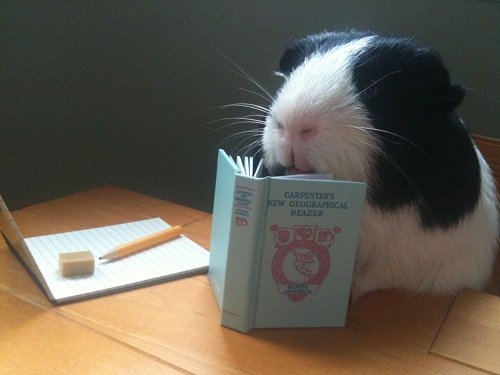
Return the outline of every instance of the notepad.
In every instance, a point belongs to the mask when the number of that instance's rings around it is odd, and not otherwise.
[[[6,234],[2,232],[9,245],[30,272],[51,301],[56,304],[71,302],[179,278],[207,272],[209,260],[209,252],[183,235],[176,239],[156,246],[150,249],[116,261],[96,261],[94,275],[63,277],[59,271],[59,253],[64,252],[91,250],[96,260],[112,248],[170,227],[168,223],[159,218],[154,218],[141,221],[49,235],[25,238],[23,243],[18,230],[14,240]],[[16,225],[4,204],[3,216],[9,215],[9,227]]]

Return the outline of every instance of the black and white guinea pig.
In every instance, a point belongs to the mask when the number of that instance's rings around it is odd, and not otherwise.
[[[375,289],[399,288],[411,291],[444,294],[456,293],[462,288],[481,289],[489,279],[496,254],[499,225],[496,192],[490,169],[470,138],[463,122],[454,111],[464,97],[464,88],[451,84],[449,74],[437,53],[406,38],[385,37],[361,32],[327,32],[297,39],[285,51],[280,61],[280,73],[285,80],[269,109],[262,137],[264,158],[267,168],[286,167],[291,172],[333,172],[335,178],[367,182],[368,189],[353,279],[353,299]]]

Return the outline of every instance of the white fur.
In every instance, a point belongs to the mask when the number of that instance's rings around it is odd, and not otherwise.
[[[385,288],[401,288],[416,292],[453,293],[464,287],[476,289],[483,287],[490,274],[495,255],[499,227],[496,200],[496,192],[489,168],[477,150],[481,168],[482,187],[479,203],[473,212],[464,218],[458,226],[448,230],[422,230],[415,207],[409,206],[390,212],[383,212],[367,203],[364,214],[353,280],[353,298],[373,290]],[[350,59],[370,42],[371,37],[367,37],[336,48],[325,54],[312,56],[288,77],[270,109],[263,135],[263,145],[267,167],[278,163],[300,169],[321,172],[333,172],[336,178],[361,181],[371,181],[373,154],[378,151],[376,139],[362,128],[371,128],[363,106],[357,97],[353,83]]]
[[[498,225],[499,227],[494,183],[488,166],[482,156],[477,152],[481,166],[482,189],[479,202],[475,210],[456,227],[449,230],[422,230],[419,225],[417,214],[414,207],[406,207],[392,213],[382,212],[368,204],[365,208],[353,280],[352,294],[354,299],[365,293],[378,289],[400,288],[416,292],[430,292],[438,294],[454,294],[462,288],[479,289],[483,288],[491,273],[497,247]]]
[[[313,170],[319,172],[332,172],[332,165],[336,166],[334,171],[336,178],[364,181],[368,179],[371,173],[371,154],[367,150],[376,151],[376,142],[373,137],[361,128],[371,127],[362,104],[356,99],[356,92],[352,80],[350,59],[364,48],[371,38],[367,37],[334,49],[323,55],[315,55],[309,58],[306,63],[297,68],[287,79],[270,109],[263,135],[263,145],[267,167],[279,163],[285,166],[295,166],[303,170]]]

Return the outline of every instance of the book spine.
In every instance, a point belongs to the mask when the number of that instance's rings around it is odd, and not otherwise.
[[[233,207],[232,203],[233,199],[235,182],[238,170],[236,166],[223,150],[219,150],[217,166],[217,172],[214,203],[210,249],[210,262],[208,275],[220,308],[223,305],[225,278],[227,264],[228,248]]]
[[[255,317],[255,306],[257,295],[257,285],[260,272],[259,268],[261,253],[262,222],[265,215],[269,179],[261,179],[237,175],[235,182],[229,244],[224,293],[224,302],[222,308],[222,325],[244,332],[253,328]]]

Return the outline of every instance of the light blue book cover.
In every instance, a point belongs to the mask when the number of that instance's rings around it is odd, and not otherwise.
[[[217,299],[219,306],[223,305],[224,290],[227,260],[229,248],[230,230],[232,217],[234,189],[236,177],[238,173],[238,169],[234,163],[223,151],[219,151],[217,167],[217,173],[212,224],[211,247],[212,250],[210,254],[209,277]]]
[[[336,327],[344,325],[348,304],[355,256],[366,190],[366,185],[362,183],[310,178],[267,177],[261,178],[243,176],[233,161],[221,150],[219,157],[209,273],[222,313],[221,324],[245,332],[253,328],[304,327]],[[221,194],[220,186],[230,190]]]

